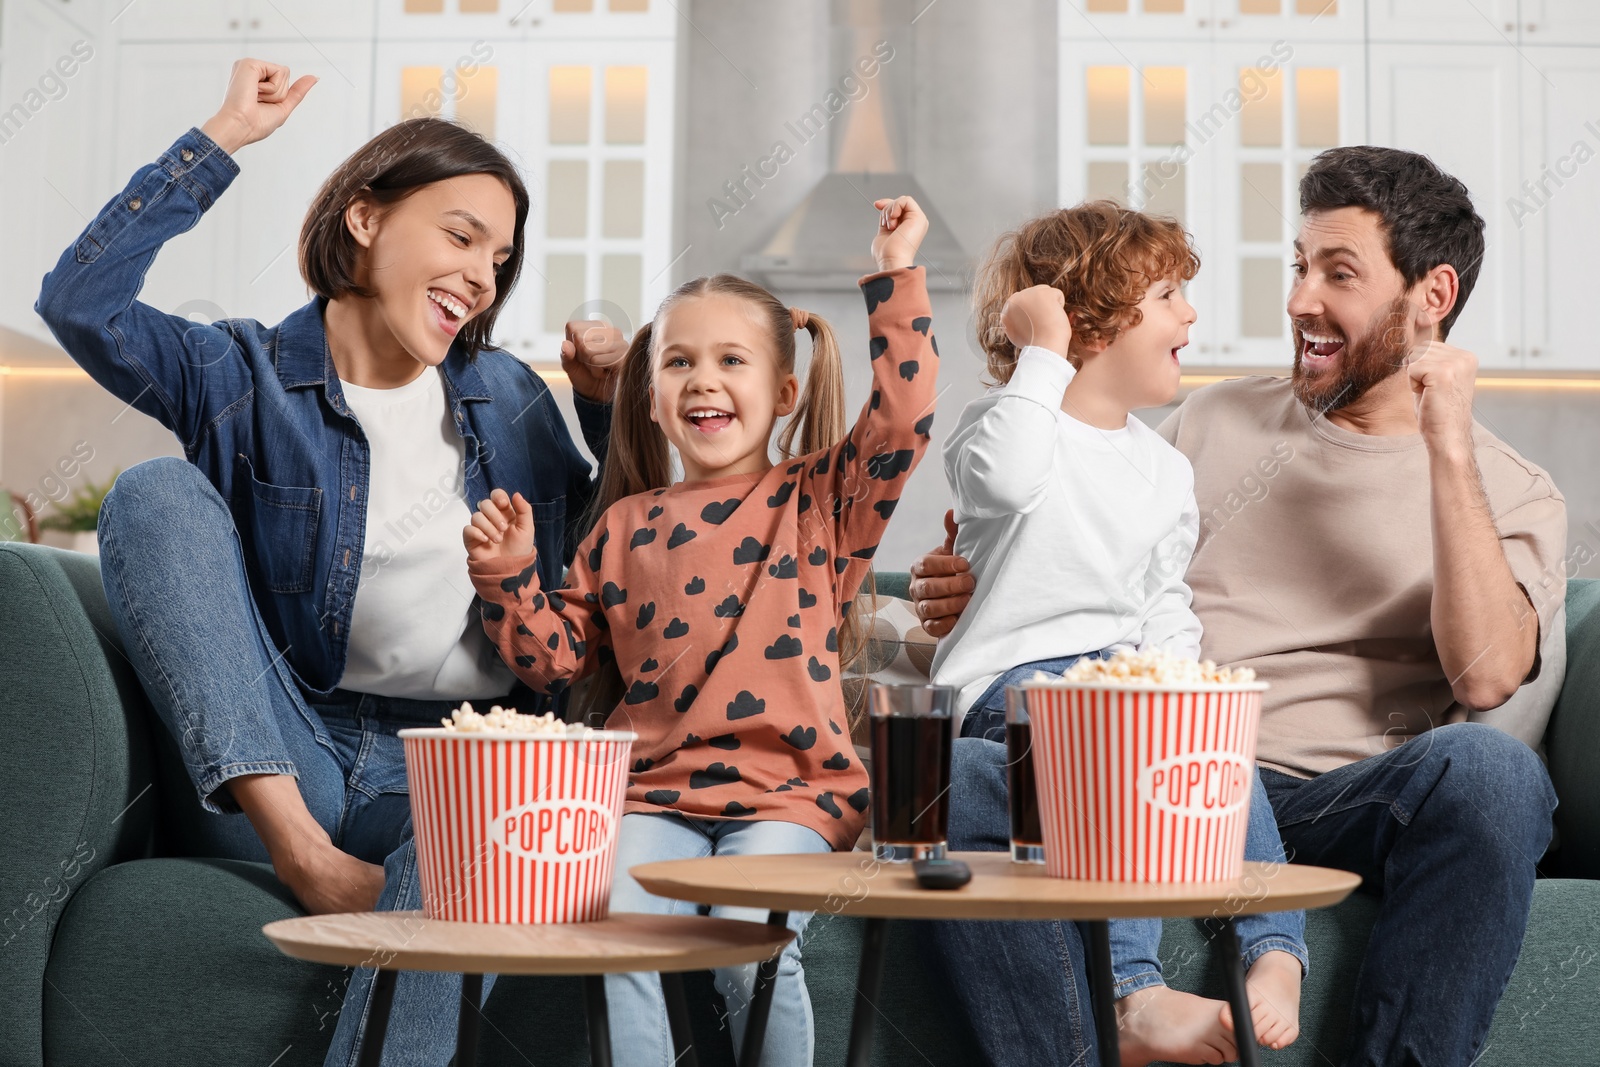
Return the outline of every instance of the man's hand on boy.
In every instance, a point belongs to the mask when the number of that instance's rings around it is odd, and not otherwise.
[[[502,489],[493,489],[490,498],[480,502],[479,509],[462,532],[470,563],[525,556],[534,551],[534,528],[531,507],[520,492],[511,497]]]
[[[916,615],[921,620],[924,631],[936,638],[942,638],[952,631],[970,601],[975,585],[968,559],[953,553],[957,528],[952,511],[947,511],[944,519],[947,536],[943,545],[912,563],[910,589]]]
[[[1031,345],[1041,347],[1065,357],[1071,340],[1071,323],[1064,306],[1064,293],[1053,285],[1036,285],[1013,294],[1003,307],[1001,321],[1008,339],[1018,351]]]
[[[885,271],[912,266],[917,251],[928,230],[928,218],[914,199],[907,195],[896,198],[875,200],[874,205],[880,212],[878,231],[870,248],[880,271]]]

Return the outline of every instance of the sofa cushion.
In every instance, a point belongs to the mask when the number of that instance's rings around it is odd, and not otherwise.
[[[1566,677],[1545,738],[1550,774],[1560,800],[1555,816],[1558,847],[1554,855],[1560,872],[1566,876],[1600,879],[1600,774],[1596,773],[1595,760],[1600,751],[1600,647],[1600,581],[1576,580],[1568,582],[1566,609],[1568,621]]]
[[[0,543],[0,754],[0,811],[5,811],[4,861],[0,863],[0,899],[8,910],[0,919],[0,989],[6,990],[7,1010],[0,1012],[0,1044],[6,1063],[36,1067],[41,1063],[41,980],[59,917],[70,895],[105,866],[146,851],[156,801],[150,786],[148,712],[137,678],[122,654],[104,598],[96,558],[37,545]]]

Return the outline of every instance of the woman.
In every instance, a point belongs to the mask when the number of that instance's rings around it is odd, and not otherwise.
[[[163,243],[194,226],[239,170],[231,154],[277,130],[315,83],[278,65],[248,58],[235,64],[222,108],[131,179],[47,276],[36,308],[67,351],[98,383],[177,433],[188,461],[156,459],[124,472],[102,508],[100,532],[104,586],[125,647],[200,796],[186,836],[208,855],[267,861],[311,913],[420,907],[399,728],[435,722],[461,699],[520,698],[521,710],[536,710],[484,636],[458,539],[461,522],[492,485],[518,486],[540,518],[541,579],[557,584],[593,489],[590,467],[573,445],[547,387],[526,365],[489,345],[493,324],[519,272],[528,197],[512,163],[478,135],[441,119],[415,119],[390,128],[351,156],[327,180],[308,212],[300,239],[300,269],[317,298],[274,327],[241,318],[201,326],[136,301],[145,272]],[[399,981],[388,1046],[442,1064],[451,1048],[460,979],[406,972]],[[609,419],[610,363],[621,357],[620,334],[570,329],[563,356],[586,439],[602,455]],[[372,970],[352,979],[328,1062],[346,1062],[365,1017]]]

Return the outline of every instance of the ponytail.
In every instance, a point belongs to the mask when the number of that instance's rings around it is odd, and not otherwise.
[[[785,459],[827,450],[845,437],[845,394],[842,358],[833,328],[825,319],[795,309],[791,316],[812,338],[812,354],[800,400],[790,420],[779,436],[778,449]],[[794,447],[796,436],[800,441],[798,452]]]

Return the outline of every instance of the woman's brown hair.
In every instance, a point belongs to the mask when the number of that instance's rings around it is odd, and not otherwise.
[[[1002,236],[977,271],[973,295],[978,344],[985,354],[988,373],[999,383],[1009,382],[1018,354],[1001,327],[1001,311],[1011,295],[1036,285],[1047,284],[1062,290],[1073,327],[1073,345],[1110,344],[1122,330],[1137,325],[1143,318],[1137,306],[1150,286],[1163,278],[1193,279],[1201,264],[1186,232],[1176,220],[1133,211],[1104,199],[1045,214]],[[1078,366],[1079,353],[1068,351],[1068,359]]]
[[[635,335],[624,358],[613,404],[609,443],[599,487],[586,528],[592,528],[606,510],[621,499],[671,485],[673,471],[668,439],[651,416],[651,388],[654,370],[654,325],[661,315],[680,302],[710,295],[727,295],[749,301],[770,333],[780,375],[794,373],[796,362],[795,333],[802,328],[811,336],[812,354],[796,409],[778,436],[778,450],[783,460],[828,450],[844,439],[846,432],[845,388],[841,356],[833,327],[819,316],[794,312],[763,287],[733,274],[698,277],[678,287],[661,302],[654,321],[645,323]],[[851,603],[843,606],[839,635],[841,668],[849,665],[865,644],[865,629]],[[603,703],[607,713],[614,704],[610,685],[593,687],[586,709],[592,713]]]
[[[347,158],[325,181],[307,211],[299,242],[299,269],[310,290],[329,300],[349,294],[370,298],[376,294],[359,283],[358,258],[360,248],[344,222],[347,205],[362,197],[384,206],[395,204],[424,186],[469,174],[488,174],[500,179],[512,194],[517,212],[510,254],[495,273],[495,297],[489,307],[464,324],[457,336],[470,356],[493,346],[492,333],[497,316],[519,277],[525,224],[531,201],[514,164],[492,144],[469,128],[445,119],[426,117],[406,120],[386,129]]]

